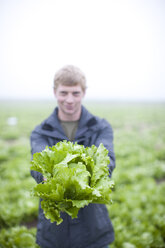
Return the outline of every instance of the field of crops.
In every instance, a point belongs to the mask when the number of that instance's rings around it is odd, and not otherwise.
[[[109,213],[115,229],[115,241],[110,248],[165,248],[165,103],[157,103],[153,104],[145,103],[104,103],[106,102],[89,103],[85,102],[84,104],[93,113],[108,120],[111,124],[114,130],[114,142],[116,157],[116,168],[113,173],[113,179],[115,182],[115,187],[112,194],[113,200],[113,204],[108,207]],[[30,175],[30,161],[31,159],[29,137],[33,128],[50,114],[56,104],[50,101],[32,102],[1,101],[0,104],[0,207],[0,248],[32,248],[37,247],[35,240],[36,225],[38,206],[38,199],[32,198],[30,192],[35,183],[34,179]]]

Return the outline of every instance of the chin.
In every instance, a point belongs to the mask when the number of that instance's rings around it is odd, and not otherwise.
[[[75,111],[66,111],[66,114],[69,115],[74,115],[75,113]]]

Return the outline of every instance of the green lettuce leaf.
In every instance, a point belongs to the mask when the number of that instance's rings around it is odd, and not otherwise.
[[[96,203],[107,204],[111,203],[111,194],[114,183],[110,180],[108,169],[108,165],[110,162],[108,155],[108,150],[101,143],[99,147],[93,145],[86,148],[82,145],[75,143],[65,141],[57,143],[54,147],[46,147],[42,152],[34,154],[33,159],[31,162],[31,169],[42,173],[45,178],[48,180],[34,186],[32,190],[32,195],[42,198],[41,205],[46,218],[53,222],[60,224],[63,220],[61,217],[61,212],[65,212],[73,218],[76,218],[80,209],[86,206],[90,203]]]

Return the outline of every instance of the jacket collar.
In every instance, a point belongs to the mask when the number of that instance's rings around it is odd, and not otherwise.
[[[48,118],[46,121],[46,124],[50,125],[53,129],[58,129],[56,128],[60,129],[61,125],[59,120],[58,117],[58,107],[56,107],[53,112]]]
[[[84,106],[80,107],[82,108],[81,114],[79,122],[79,128],[81,128],[85,126],[91,119],[93,119],[94,116],[90,113],[88,111]],[[61,126],[60,123],[59,119],[58,118],[58,108],[57,106],[54,110],[54,111],[48,118],[46,122],[48,124],[54,128],[56,128],[60,126]]]
[[[77,139],[83,135],[84,135],[87,130],[88,130],[91,125],[89,124],[92,124],[92,120],[95,119],[93,115],[89,112],[88,111],[83,105],[82,108],[82,109],[80,118],[78,127],[75,138]]]
[[[53,112],[44,123],[42,126],[42,128],[40,130],[41,133],[45,135],[55,137],[61,139],[67,139],[67,138],[64,133],[63,129],[58,118],[58,107],[56,107]],[[96,123],[95,117],[90,113],[88,111],[83,105],[82,108],[82,109],[78,127],[75,138],[76,139],[80,138],[88,129],[91,126]]]

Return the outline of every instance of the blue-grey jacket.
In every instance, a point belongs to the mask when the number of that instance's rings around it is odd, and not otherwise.
[[[78,217],[79,218],[73,219],[65,213],[61,213],[63,220],[61,224],[57,226],[56,223],[49,223],[51,222],[44,217],[44,215],[40,205],[39,209],[39,213],[37,229],[37,243],[43,248],[101,248],[113,242],[114,238],[114,233],[113,229],[106,206],[102,204],[89,204],[89,205],[79,210]],[[88,112],[85,107],[82,107],[82,111],[74,142],[76,142],[85,146],[90,146],[93,144],[97,146],[101,143],[108,149],[110,158],[109,173],[111,174],[115,166],[115,157],[113,149],[113,132],[109,123],[105,120],[95,116]],[[37,152],[41,152],[46,146],[53,146],[58,142],[64,140],[68,140],[57,117],[58,113],[58,107],[54,111],[49,117],[33,130],[31,137],[31,141],[32,155]],[[31,171],[32,175],[38,183],[43,182],[43,176],[39,172]]]

